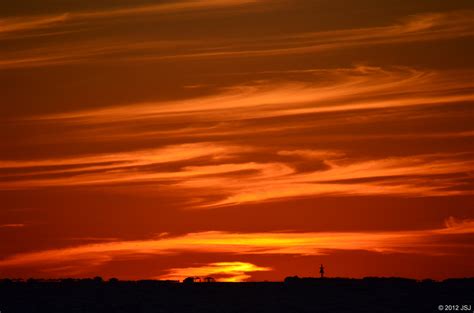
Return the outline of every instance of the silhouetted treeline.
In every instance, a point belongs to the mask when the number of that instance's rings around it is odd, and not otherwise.
[[[284,282],[288,284],[314,284],[335,285],[357,285],[361,286],[373,284],[384,285],[389,285],[408,286],[412,285],[432,283],[443,284],[447,282],[454,281],[465,283],[474,283],[474,278],[470,278],[458,279],[457,280],[451,279],[439,282],[429,279],[424,280],[420,281],[413,279],[397,277],[366,277],[361,279],[347,278],[322,278],[306,277],[290,276],[285,278]]]
[[[50,280],[30,279],[25,281],[8,279],[0,280],[0,311],[4,313],[25,312],[31,313],[40,312],[56,313],[85,312],[89,313],[102,312],[240,312],[402,312],[439,312],[439,305],[459,305],[459,312],[462,305],[471,305],[470,313],[474,310],[474,279],[449,279],[442,281],[425,280],[421,281],[402,278],[385,278],[369,277],[362,279],[334,278],[300,278],[295,276],[286,278],[284,282],[228,283],[191,283],[185,284],[174,281],[157,281],[153,280],[125,281],[110,279],[106,281],[99,277],[88,279],[64,279]]]

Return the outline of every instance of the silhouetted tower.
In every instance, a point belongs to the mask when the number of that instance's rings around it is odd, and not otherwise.
[[[321,264],[319,272],[320,272],[320,277],[323,278],[324,277],[324,273],[325,273],[323,264]]]

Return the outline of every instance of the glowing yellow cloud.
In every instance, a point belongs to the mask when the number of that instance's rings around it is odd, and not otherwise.
[[[194,276],[202,277],[213,276],[218,282],[240,282],[245,281],[251,276],[246,273],[261,271],[270,271],[272,268],[257,266],[251,263],[243,262],[218,262],[212,263],[203,266],[179,268],[172,268],[167,270],[167,274],[156,277],[157,279],[168,280],[183,280],[187,277]]]

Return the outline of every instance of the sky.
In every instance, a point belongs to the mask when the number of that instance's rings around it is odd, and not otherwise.
[[[287,275],[318,276],[320,264],[324,264],[328,277],[398,276],[420,278],[474,277],[474,57],[474,3],[470,0],[349,1],[343,0],[121,0],[42,1],[20,0],[0,2],[0,277],[21,278],[100,277],[126,279],[182,279],[188,276],[213,276],[219,281],[282,281]]]

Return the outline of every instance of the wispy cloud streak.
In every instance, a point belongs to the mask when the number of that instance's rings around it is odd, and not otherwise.
[[[196,98],[166,102],[137,103],[129,105],[32,117],[32,120],[54,120],[81,123],[109,123],[127,119],[152,119],[204,115],[210,119],[216,113],[220,121],[229,119],[230,114],[235,121],[235,113],[239,113],[237,118],[243,119],[350,111],[463,102],[474,100],[472,89],[474,85],[469,78],[473,76],[472,72],[461,73],[414,70],[406,68],[388,69],[361,66],[351,69],[340,69],[315,71],[314,78],[324,78],[323,82],[291,81],[284,83],[276,83],[268,82],[250,85],[240,85],[228,87],[219,94]]]
[[[185,58],[255,57],[314,53],[332,50],[363,46],[369,46],[385,44],[396,44],[451,39],[474,35],[474,24],[471,20],[474,16],[474,11],[453,12],[432,14],[422,14],[408,18],[399,24],[387,26],[307,33],[270,38],[263,40],[264,45],[254,42],[228,43],[228,46],[239,47],[232,49],[224,49],[220,48],[213,51],[142,58],[150,60]]]
[[[474,11],[456,11],[454,12],[421,14],[406,19],[394,25],[355,29],[336,30],[271,36],[255,41],[239,38],[228,39],[216,38],[199,38],[195,40],[176,40],[167,46],[155,39],[137,42],[132,38],[124,42],[105,40],[98,42],[70,42],[67,46],[61,45],[47,46],[42,49],[30,49],[23,51],[18,51],[13,55],[4,55],[0,60],[0,68],[31,67],[95,61],[106,62],[148,62],[172,60],[212,58],[239,58],[292,55],[296,54],[319,53],[324,51],[377,45],[409,43],[460,38],[474,35]],[[55,16],[24,18],[13,18],[0,21],[0,34],[18,30],[42,27],[51,27],[63,22],[70,21],[176,11],[183,10],[233,6],[261,2],[256,0],[201,0],[113,10],[106,11],[64,14]],[[174,46],[180,49],[169,49]]]
[[[29,16],[8,18],[0,19],[0,37],[8,33],[14,32],[43,29],[57,26],[59,24],[70,23],[100,19],[119,18],[140,15],[182,12],[185,11],[202,10],[216,8],[222,8],[231,7],[255,3],[265,1],[263,0],[186,0],[150,5],[133,6],[118,8],[112,8],[93,11],[74,11],[56,15]]]
[[[457,248],[462,248],[458,242],[449,240],[451,235],[469,235],[474,233],[474,222],[470,220],[458,220],[451,218],[446,223],[446,227],[437,229],[404,231],[358,232],[346,232],[274,233],[270,232],[262,233],[234,233],[213,231],[187,234],[179,236],[161,236],[156,239],[137,241],[129,241],[107,242],[53,250],[49,250],[13,255],[0,261],[0,268],[31,266],[36,266],[45,270],[59,266],[72,264],[73,267],[83,267],[83,271],[89,270],[93,267],[131,255],[144,258],[151,255],[160,255],[198,252],[203,253],[238,255],[284,254],[291,255],[319,255],[328,253],[332,250],[363,250],[379,253],[393,253],[438,254],[455,253]],[[244,272],[262,269],[245,266],[246,270],[237,264],[238,271]],[[170,274],[174,277],[183,275],[182,270],[171,270]],[[236,268],[228,268],[228,274],[235,275]],[[471,247],[469,243],[465,243],[463,247]],[[212,270],[216,270],[216,266],[211,265]],[[211,269],[207,268],[206,273]]]
[[[329,169],[311,172],[276,175],[267,180],[257,176],[245,178],[228,176],[199,178],[181,182],[181,186],[197,188],[214,185],[225,186],[222,193],[230,195],[221,201],[203,205],[209,208],[225,205],[232,205],[272,200],[311,196],[376,195],[392,195],[417,197],[422,196],[442,196],[472,194],[470,189],[461,188],[467,184],[459,179],[472,170],[474,163],[461,158],[456,160],[449,157],[439,155],[427,156],[419,156],[352,162],[348,162],[344,160],[324,160]],[[430,177],[449,174],[449,176],[432,181]]]
[[[171,146],[155,149],[48,160],[12,161],[0,159],[0,168],[4,168],[0,189],[22,189],[67,186],[136,184],[163,184],[193,194],[208,190],[205,194],[213,193],[213,201],[204,200],[199,207],[206,208],[299,197],[330,195],[391,195],[414,196],[448,196],[473,194],[466,186],[466,175],[472,172],[473,164],[468,154],[422,154],[402,157],[352,158],[345,151],[282,148],[273,149],[233,143],[225,137],[220,143],[206,142]],[[246,86],[233,86],[218,94],[181,100],[144,103],[30,117],[24,122],[59,123],[80,128],[88,139],[101,135],[94,132],[94,126],[109,125],[108,136],[117,136],[115,140],[127,135],[122,122],[141,121],[159,121],[172,118],[184,125],[191,119],[222,122],[250,119],[286,118],[296,116],[334,113],[351,115],[355,112],[365,110],[389,110],[402,107],[453,106],[474,100],[472,74],[468,71],[454,72],[411,70],[406,68],[388,69],[361,66],[353,69],[313,70],[317,82],[303,81],[280,84],[269,82]],[[320,169],[301,172],[293,163],[295,159],[304,164],[321,163]],[[191,127],[189,131],[204,138],[212,133],[212,129]],[[267,154],[267,161],[254,161],[250,152]],[[149,167],[188,160],[177,167]],[[243,130],[229,127],[226,136],[240,134]],[[179,136],[185,134],[178,128],[169,129]],[[459,132],[458,138],[466,137],[469,132]],[[133,135],[140,137],[140,130],[135,130]],[[312,126],[299,123],[298,128]],[[199,165],[192,162],[200,157]]]
[[[20,228],[25,227],[25,224],[21,223],[14,223],[10,224],[2,224],[1,223],[0,228]]]
[[[55,160],[45,160],[18,162],[2,162],[3,169],[22,170],[21,166],[26,166],[27,172],[4,174],[4,181],[0,183],[0,189],[23,189],[53,187],[91,185],[120,185],[126,183],[142,184],[147,183],[161,184],[166,183],[168,187],[199,194],[206,190],[205,194],[211,193],[214,200],[205,200],[198,207],[206,208],[299,197],[317,196],[366,195],[441,196],[472,194],[470,190],[462,187],[467,183],[461,181],[463,177],[472,171],[474,163],[463,155],[424,155],[365,160],[348,160],[342,152],[302,150],[273,152],[277,155],[291,156],[305,160],[323,162],[324,167],[318,170],[299,172],[291,162],[228,162],[242,159],[239,153],[256,150],[250,147],[220,146],[205,144],[194,144],[167,147],[162,149],[137,152],[133,153],[91,156],[83,159],[74,159],[58,160],[57,166],[71,165],[75,167],[65,169],[53,166]],[[150,165],[180,161],[187,160],[188,165],[182,165],[173,171],[150,169]],[[209,165],[189,165],[190,160],[199,157]],[[41,168],[47,164],[50,168]],[[62,174],[59,178],[53,174]],[[438,177],[435,181],[430,177]]]

